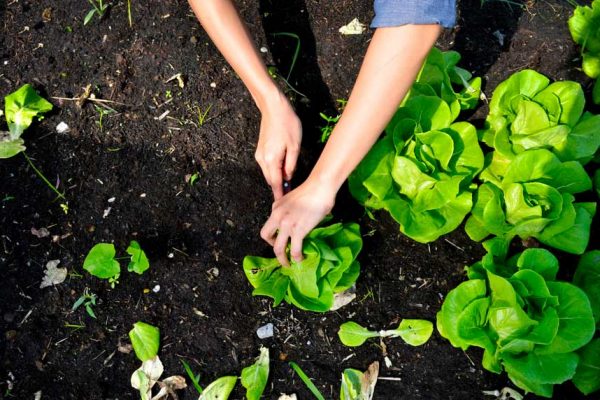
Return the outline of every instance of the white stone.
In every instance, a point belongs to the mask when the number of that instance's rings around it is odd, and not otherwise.
[[[274,326],[271,322],[267,324],[262,326],[258,328],[256,332],[258,337],[261,339],[264,339],[273,337],[274,333]]]

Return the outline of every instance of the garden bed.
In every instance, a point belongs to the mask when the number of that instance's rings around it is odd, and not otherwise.
[[[0,94],[5,95],[30,82],[56,108],[25,135],[28,155],[54,184],[58,179],[68,201],[67,214],[21,155],[0,162],[0,333],[0,398],[30,399],[40,390],[44,399],[137,399],[128,379],[139,363],[132,352],[127,354],[128,331],[138,319],[161,328],[161,355],[167,375],[184,374],[180,359],[188,361],[204,385],[225,374],[237,374],[255,358],[262,344],[271,350],[271,377],[264,397],[276,399],[282,393],[296,393],[301,400],[312,396],[287,364],[294,360],[304,369],[327,398],[337,398],[342,370],[349,367],[365,370],[372,361],[384,359],[377,340],[356,349],[341,345],[336,331],[349,317],[367,327],[386,328],[396,325],[401,317],[434,320],[445,295],[465,278],[463,267],[481,258],[484,250],[460,229],[428,245],[417,243],[399,233],[397,223],[381,212],[373,222],[343,188],[333,214],[340,220],[359,222],[365,238],[361,257],[362,273],[357,284],[357,300],[338,311],[325,314],[306,313],[285,304],[273,309],[270,300],[253,296],[240,264],[246,254],[272,255],[258,234],[271,209],[271,194],[253,157],[260,117],[248,92],[208,39],[185,1],[132,1],[132,28],[128,23],[126,1],[115,1],[104,18],[83,26],[87,2],[71,0],[37,2],[9,0],[0,5]],[[299,34],[302,48],[291,81],[311,102],[297,104],[304,128],[304,145],[296,185],[308,174],[321,149],[318,112],[335,113],[335,99],[347,99],[371,35],[341,36],[337,29],[356,17],[367,22],[372,16],[372,2],[344,0],[327,5],[317,1],[238,1],[242,14],[269,63],[287,72],[295,43],[271,34],[284,31]],[[565,24],[574,9],[566,0],[528,1],[521,7],[504,2],[460,1],[457,28],[443,34],[438,47],[460,51],[463,57],[461,66],[484,78],[484,92],[489,96],[498,83],[520,69],[533,68],[555,80],[571,79],[582,83],[588,94],[592,83],[581,71],[578,51]],[[415,349],[398,341],[386,341],[391,367],[382,366],[379,376],[397,378],[378,381],[375,399],[484,399],[483,390],[496,390],[511,385],[506,375],[495,375],[481,368],[481,352],[456,350],[436,332],[428,343]],[[82,271],[83,258],[96,242],[113,242],[122,249],[136,239],[148,253],[152,267],[142,276],[124,273],[115,289]],[[56,260],[71,273],[64,283],[40,290],[44,267],[49,260]],[[59,99],[80,97],[88,84],[97,98],[110,100],[115,112],[101,116],[93,104]],[[98,296],[94,320],[82,310],[70,311],[86,287]],[[582,397],[570,383],[556,388],[556,399]],[[276,328],[273,339],[259,340],[255,329],[271,321]],[[479,127],[487,112],[484,104],[469,117]],[[596,249],[600,234],[597,217],[589,246]],[[566,276],[577,259],[563,256]],[[38,238],[31,229],[47,228],[50,236]],[[71,129],[58,135],[54,128],[62,121]],[[179,398],[197,398],[191,386]],[[244,398],[239,385],[232,398]],[[183,87],[170,77],[182,75]],[[197,173],[193,186],[185,178]]]

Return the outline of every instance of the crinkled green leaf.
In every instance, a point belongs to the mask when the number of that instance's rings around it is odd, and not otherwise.
[[[541,275],[544,279],[552,281],[556,279],[556,275],[558,271],[559,267],[558,259],[549,251],[545,249],[531,248],[523,251],[519,256],[517,261],[517,265],[520,270],[530,269]]]
[[[578,359],[577,355],[573,353],[539,355],[534,352],[521,356],[504,355],[502,363],[509,377],[514,384],[527,392],[531,392],[544,397],[552,397],[552,385],[562,383],[572,378],[576,370]]]
[[[546,228],[538,237],[542,243],[573,254],[583,254],[587,247],[589,241],[592,219],[596,211],[596,203],[572,203],[572,195],[569,201],[563,201],[563,212],[560,217]],[[563,198],[571,195],[564,194]]]
[[[558,303],[557,309],[559,321],[559,327],[555,339],[547,346],[543,346],[538,349],[540,354],[567,353],[573,352],[583,346],[591,340],[595,331],[595,324],[589,300],[586,294],[580,289],[574,285],[564,282],[547,282],[548,287],[553,295],[558,296]]]
[[[451,342],[454,347],[459,347],[465,350],[470,346],[470,343],[463,340],[458,332],[458,328],[456,321],[459,316],[470,303],[478,299],[486,296],[486,282],[483,280],[471,280],[462,283],[448,293],[441,308],[436,317],[437,327],[440,334]]]
[[[573,283],[585,292],[590,302],[597,328],[600,329],[600,250],[594,250],[586,253],[581,257],[573,278]]]
[[[5,117],[13,140],[19,138],[25,129],[29,127],[36,116],[40,120],[43,114],[53,109],[52,104],[37,94],[31,85],[25,84],[16,91],[5,97]]]
[[[578,351],[580,358],[575,375],[573,377],[573,382],[578,389],[584,394],[587,395],[599,390],[600,390],[600,338],[596,338]]]

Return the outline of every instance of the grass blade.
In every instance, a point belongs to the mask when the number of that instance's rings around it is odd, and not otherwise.
[[[188,363],[185,360],[181,359],[180,360],[183,365],[186,372],[198,394],[202,394],[203,390],[199,384],[200,377],[199,373],[196,377]]]
[[[318,400],[325,400],[324,396],[321,393],[318,389],[310,379],[299,366],[299,365],[294,362],[289,362],[289,364],[299,377],[304,383],[307,387]]]

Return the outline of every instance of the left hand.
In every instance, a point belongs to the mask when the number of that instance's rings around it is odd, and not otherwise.
[[[274,202],[271,215],[261,230],[261,237],[273,246],[275,255],[283,266],[290,266],[286,251],[288,243],[291,239],[291,256],[295,262],[300,262],[303,258],[302,249],[303,239],[314,227],[318,225],[331,210],[335,201],[336,191],[332,185],[328,185],[314,179],[308,178],[303,184]]]

